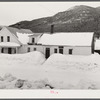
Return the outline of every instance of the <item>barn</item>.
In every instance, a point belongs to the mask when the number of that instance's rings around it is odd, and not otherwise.
[[[59,53],[69,55],[89,55],[93,53],[94,53],[94,33],[92,32],[69,32],[67,33],[66,31],[65,33],[61,33],[47,34],[43,34],[39,40],[37,44],[42,45],[44,48],[44,53],[47,59],[51,54],[55,53]]]

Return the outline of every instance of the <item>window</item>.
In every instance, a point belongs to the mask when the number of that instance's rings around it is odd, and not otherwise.
[[[63,46],[59,46],[59,53],[63,54],[63,49],[64,47]]]
[[[34,48],[34,51],[36,51],[36,48]]]
[[[1,36],[1,42],[3,42],[3,36]]]
[[[27,52],[30,52],[30,48],[28,46]]]
[[[57,49],[54,49],[54,53],[57,53]]]
[[[2,48],[1,51],[1,53],[4,53],[4,48]]]
[[[63,54],[63,48],[59,48],[59,53]]]
[[[65,48],[63,46],[59,46],[59,48]]]
[[[34,37],[33,39],[32,37],[32,43],[36,42],[35,41]]]
[[[14,49],[14,53],[16,53],[16,49]]]
[[[72,50],[74,49],[69,49],[69,54],[72,54]]]
[[[7,36],[7,42],[10,42],[10,36]]]

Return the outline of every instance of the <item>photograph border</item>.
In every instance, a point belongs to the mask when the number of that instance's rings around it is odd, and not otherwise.
[[[0,99],[3,100],[7,100],[5,99],[9,100],[13,99],[14,100],[31,100],[29,99],[36,100],[50,100],[48,99],[56,100],[54,99],[59,100],[66,100],[64,99],[69,100],[93,100],[97,99],[96,100],[100,98],[100,90],[46,90],[45,89],[44,94],[42,90],[36,90],[36,93],[33,93],[34,90],[25,90],[23,94],[23,90],[16,90],[15,92],[12,90],[0,90]],[[0,0],[0,2],[100,2],[100,0]],[[51,91],[54,91],[54,94],[51,93]],[[55,93],[58,92],[58,95]],[[40,95],[41,93],[41,97]],[[59,92],[60,91],[62,92]]]

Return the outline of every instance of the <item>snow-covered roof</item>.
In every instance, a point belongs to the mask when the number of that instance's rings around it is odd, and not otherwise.
[[[38,42],[38,44],[47,45],[65,45],[68,46],[66,45],[71,46],[91,46],[93,38],[93,34],[95,33],[91,32],[72,32],[74,33],[70,32],[64,32],[66,33],[61,33],[47,34],[43,34]]]
[[[100,40],[96,40],[95,45],[95,50],[100,50]]]
[[[27,44],[29,41],[29,35],[33,35],[31,34],[26,34],[17,32],[17,36],[19,41],[23,44]]]
[[[5,26],[10,32],[16,35],[16,32],[28,34],[33,34],[33,32],[31,30],[27,29],[20,29],[11,27]]]
[[[27,29],[20,29],[20,32],[26,33],[33,34],[33,32],[31,30]]]
[[[21,45],[14,42],[0,42],[0,46],[3,47],[1,46],[6,47],[19,47]]]
[[[40,36],[44,33],[35,33],[31,35],[28,37],[36,36],[34,37]]]

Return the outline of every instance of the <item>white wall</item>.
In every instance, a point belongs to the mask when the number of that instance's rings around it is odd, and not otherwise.
[[[91,53],[91,47],[64,47],[63,50],[63,54],[64,54],[68,55],[69,53],[69,49],[73,49],[72,54],[73,55],[90,55]],[[54,53],[54,49],[56,48],[58,53],[59,53],[59,47],[57,46],[51,46],[50,49],[50,55]]]
[[[28,48],[30,48],[30,52],[34,51],[34,48],[36,48],[36,51],[41,51],[39,52],[44,53],[44,46],[38,45],[23,45],[19,48],[18,52],[19,50],[19,53],[27,53],[28,51],[27,52]]]
[[[59,53],[59,47],[57,46],[49,46],[35,45],[23,45],[23,46],[19,48],[19,53],[27,53],[28,46],[30,49],[30,51],[34,51],[34,48],[36,48],[36,51],[39,51],[43,53],[44,55],[45,53],[46,48],[50,48],[50,55],[54,53],[54,49],[56,48],[57,49],[57,53]],[[72,54],[73,55],[90,55],[91,53],[91,47],[64,47],[63,50],[63,54],[64,54],[68,55],[69,53],[69,49],[73,49]]]
[[[85,46],[81,47],[77,46],[79,47],[64,47],[64,54],[69,54],[69,49],[73,49],[72,54],[73,55],[90,55],[91,53],[91,47],[83,47]]]
[[[5,28],[3,28],[0,32],[0,43],[1,41],[1,36],[3,36],[3,42],[7,42],[7,36],[10,36],[10,42],[14,42],[19,44],[19,43],[16,37],[12,34]]]

